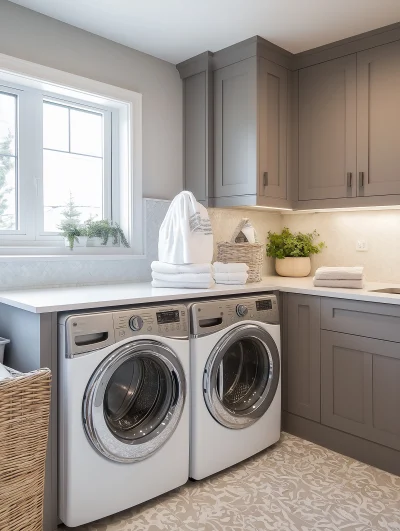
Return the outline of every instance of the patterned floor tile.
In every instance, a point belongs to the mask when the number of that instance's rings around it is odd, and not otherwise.
[[[74,529],[79,531],[283,531],[400,531],[400,478],[364,464],[288,434],[283,434],[280,442],[250,459],[201,481],[190,481],[185,485],[146,503],[105,519]],[[69,529],[62,526],[59,531]]]

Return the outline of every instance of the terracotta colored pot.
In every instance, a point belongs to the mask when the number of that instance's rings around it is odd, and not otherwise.
[[[283,259],[275,259],[275,268],[278,275],[288,277],[305,277],[309,275],[311,270],[311,262],[310,257],[287,257]]]

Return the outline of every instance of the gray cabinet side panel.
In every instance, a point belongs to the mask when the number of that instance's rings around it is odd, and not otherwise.
[[[381,304],[371,302],[357,301],[329,298],[322,298],[321,303],[321,326],[323,329],[379,339],[397,342],[400,342],[400,306],[395,305]]]
[[[207,108],[206,110],[207,90],[207,85],[206,72],[201,72],[184,80],[184,124],[185,146],[185,188],[193,193],[198,201],[206,201],[207,195],[206,177],[207,173],[206,144]]]
[[[299,71],[299,200],[305,200],[352,197],[356,195],[356,54],[304,69]],[[352,175],[351,184],[347,177],[348,172]]]
[[[287,377],[288,411],[315,421],[320,421],[320,298],[315,296],[289,294],[287,300]]]
[[[288,99],[289,103],[288,108],[288,141],[287,152],[288,156],[287,167],[287,187],[288,185],[287,196],[288,200],[292,202],[298,200],[298,169],[299,157],[298,146],[299,104],[298,100],[299,78],[299,71],[288,73]]]

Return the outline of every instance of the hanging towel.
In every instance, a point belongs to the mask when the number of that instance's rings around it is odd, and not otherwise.
[[[173,274],[182,274],[203,273],[207,273],[211,274],[213,271],[211,263],[195,264],[180,265],[165,263],[166,262],[153,261],[151,265],[151,270],[158,273]]]
[[[159,232],[158,253],[160,262],[164,262],[172,264],[203,264],[212,261],[213,251],[213,237],[211,223],[206,208],[197,202],[194,196],[191,192],[185,191],[177,195],[173,200],[162,224]]]
[[[240,273],[214,273],[214,278],[217,284],[218,283],[223,283],[227,281],[230,281],[235,282],[239,284],[245,284],[248,278],[248,274],[246,272],[242,272]]]
[[[317,279],[314,276],[313,280],[314,286],[319,287],[345,288],[362,289],[364,288],[364,278],[357,280],[358,279],[350,280],[343,279],[321,280]]]
[[[315,278],[319,280],[359,280],[363,278],[364,271],[364,267],[360,266],[354,267],[321,267],[316,270],[315,274]]]
[[[232,263],[214,262],[213,266],[215,274],[220,273],[237,273],[246,272],[250,269],[249,268],[246,263]]]
[[[152,275],[153,280],[158,280],[168,282],[174,282],[176,281],[182,283],[182,282],[199,283],[208,283],[213,282],[213,279],[211,273],[186,273],[188,274],[183,273],[175,274],[159,273],[153,270]]]
[[[152,287],[157,288],[175,288],[186,289],[208,289],[214,286],[214,281],[206,282],[185,282],[173,281],[169,282],[158,280],[153,280],[151,283]]]

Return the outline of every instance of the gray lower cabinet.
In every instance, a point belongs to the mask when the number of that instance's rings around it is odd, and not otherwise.
[[[356,197],[356,53],[348,56],[299,70],[299,201],[305,200]]]
[[[400,40],[392,43],[366,50],[357,54],[357,128],[358,148],[357,152],[358,160],[358,194],[366,196],[375,196],[395,194],[400,194],[400,151],[398,147],[398,132],[400,120]]]
[[[400,345],[392,342],[329,331],[321,331],[321,420],[323,424],[400,451]]]
[[[320,422],[320,297],[296,294],[286,294],[286,312],[285,319],[286,337],[284,343],[286,347],[285,357],[286,369],[287,409],[289,412],[314,421]]]

